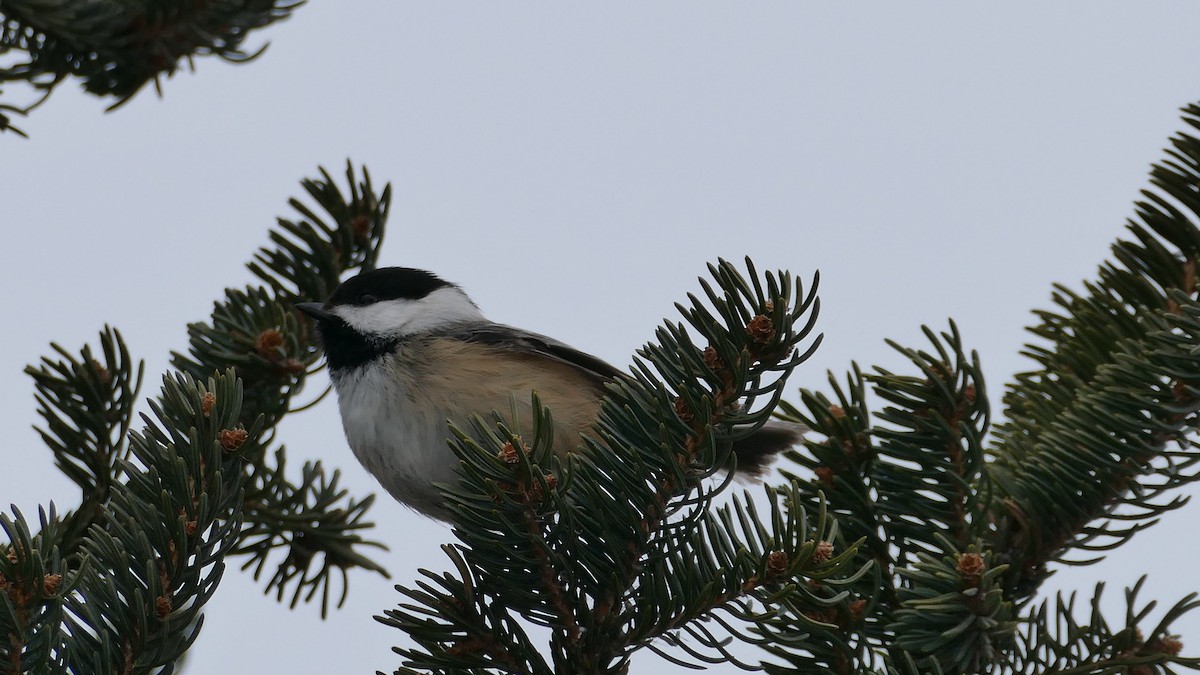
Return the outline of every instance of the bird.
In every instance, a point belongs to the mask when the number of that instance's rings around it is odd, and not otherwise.
[[[517,409],[518,419],[528,424],[532,418],[532,391],[553,414],[553,448],[557,454],[581,448],[582,440],[597,419],[608,384],[627,375],[604,360],[541,334],[490,321],[462,288],[428,271],[406,267],[385,267],[361,272],[343,282],[325,302],[301,302],[294,307],[315,320],[348,444],[359,461],[395,499],[423,515],[447,522],[452,517],[438,484],[454,484],[456,459],[448,443],[453,436],[449,424],[468,430],[473,416]],[[733,450],[748,474],[758,472],[773,456],[799,442],[805,428],[798,424],[772,420],[755,434],[735,444]]]

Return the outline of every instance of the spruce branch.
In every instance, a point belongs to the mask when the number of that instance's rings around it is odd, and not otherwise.
[[[445,488],[459,544],[444,547],[453,568],[399,588],[406,600],[379,620],[407,632],[416,645],[401,649],[401,672],[621,673],[642,648],[683,664],[729,663],[770,672],[895,673],[1147,673],[1200,668],[1170,625],[1200,603],[1190,594],[1154,622],[1133,585],[1122,622],[1101,615],[1098,587],[1086,619],[1074,615],[1074,598],[1031,605],[1051,563],[1101,556],[1185,501],[1178,489],[1197,479],[1194,439],[1200,407],[1200,312],[1195,261],[1200,252],[1200,141],[1182,133],[1153,175],[1128,237],[1080,292],[1057,286],[1054,311],[1041,311],[1026,353],[1035,363],[1003,396],[1007,421],[993,429],[981,368],[952,323],[921,349],[891,344],[910,361],[902,371],[852,369],[826,393],[801,390],[799,406],[780,401],[788,375],[815,347],[816,297],[783,273],[762,275],[720,261],[682,311],[684,322],[666,322],[626,376],[613,384],[593,434],[575,453],[555,452],[550,415],[536,397],[508,418],[478,419],[455,435],[460,481]],[[190,345],[139,432],[130,431],[139,374],[117,332],[104,330],[99,348],[47,358],[35,369],[42,437],[83,494],[83,507],[62,518],[51,504],[35,530],[22,514],[0,515],[0,672],[74,669],[79,672],[170,672],[199,629],[201,608],[217,587],[227,554],[243,554],[258,577],[280,556],[266,587],[281,599],[331,602],[351,566],[383,572],[362,550],[370,498],[352,499],[319,463],[307,463],[293,479],[271,433],[318,362],[310,325],[289,304],[327,295],[347,270],[374,266],[389,200],[350,170],[348,197],[327,174],[304,185],[317,207],[296,201],[297,221],[282,220],[250,266],[264,284],[226,292],[209,321],[189,326]],[[747,497],[713,508],[730,481],[712,480],[734,461],[730,444],[762,427],[777,404],[814,432],[791,457],[800,468],[756,502]],[[729,649],[730,638],[761,647],[771,661],[755,664]],[[1184,120],[1200,129],[1200,106],[1189,106]]]
[[[12,518],[0,512],[0,528],[4,531],[8,544],[0,546],[0,673],[22,673],[37,670],[54,661],[62,639],[61,632],[63,608],[61,598],[72,591],[69,581],[63,582],[68,570],[54,542],[63,537],[60,532],[61,522],[51,504],[49,512],[39,511],[40,529],[36,532],[31,530],[25,517],[14,506]]]
[[[840,603],[846,595],[839,585],[851,584],[868,569],[849,570],[860,542],[844,540],[824,509],[806,510],[792,488],[768,488],[769,515],[761,515],[752,501],[737,500],[721,510],[708,508],[729,481],[713,485],[705,480],[732,462],[729,445],[765,424],[790,373],[820,341],[811,338],[817,305],[815,288],[807,293],[786,273],[759,275],[748,260],[746,276],[723,260],[709,269],[713,280],[701,280],[703,296],[678,307],[700,341],[682,324],[668,322],[641,354],[630,376],[612,384],[594,432],[581,451],[563,456],[553,453],[550,414],[534,397],[530,437],[522,438],[497,417],[493,424],[478,418],[471,430],[457,430],[461,482],[446,491],[460,545],[447,548],[458,574],[427,573],[416,588],[397,587],[410,600],[379,620],[406,631],[418,647],[397,650],[406,660],[399,672],[624,672],[632,653],[644,648],[687,662],[730,658],[722,632],[753,643],[778,634],[781,612],[801,612]],[[548,653],[537,652],[517,617],[551,629]]]
[[[805,439],[804,450],[787,452],[784,456],[807,471],[803,476],[783,468],[781,472],[785,478],[802,487],[806,504],[824,502],[837,519],[844,536],[849,539],[863,539],[860,549],[861,561],[873,563],[873,574],[863,579],[863,585],[855,590],[854,614],[861,623],[863,633],[878,644],[891,637],[886,627],[891,617],[881,609],[896,605],[895,551],[878,504],[873,478],[880,451],[876,442],[871,409],[867,401],[868,390],[866,377],[855,363],[843,386],[831,372],[828,377],[833,399],[821,392],[801,388],[800,396],[804,411],[784,400],[780,405],[785,417],[806,424],[820,439],[811,434]],[[848,664],[852,653],[830,643],[829,648],[842,651],[839,660]],[[853,653],[861,656],[862,649],[854,649]],[[834,672],[851,672],[836,667]]]
[[[921,553],[913,565],[900,571],[903,582],[891,630],[895,633],[894,649],[901,649],[923,661],[934,662],[945,672],[982,672],[1003,661],[1012,643],[1015,626],[1012,603],[1004,598],[1001,578],[1006,566],[994,564],[992,554],[973,544],[961,552],[939,557]],[[954,542],[945,541],[943,550],[955,550]]]
[[[185,375],[164,378],[163,393],[141,431],[128,433],[129,459],[121,462],[121,480],[112,482],[103,521],[93,525],[80,543],[72,565],[59,553],[66,534],[52,507],[40,514],[41,530],[33,535],[21,513],[0,519],[10,543],[0,547],[0,569],[0,626],[6,627],[8,640],[0,643],[0,672],[168,673],[199,631],[199,613],[224,571],[221,560],[236,538],[243,449],[250,450],[258,443],[261,425],[241,426],[241,388],[232,373],[224,373],[201,385]]]
[[[1190,433],[1196,429],[1200,407],[1200,371],[1193,348],[1200,336],[1197,309],[1196,261],[1200,251],[1200,231],[1196,224],[1196,195],[1200,188],[1200,141],[1184,132],[1172,139],[1167,160],[1152,167],[1152,187],[1136,205],[1137,220],[1127,223],[1132,238],[1113,244],[1113,261],[1102,264],[1098,280],[1086,283],[1082,294],[1058,286],[1053,298],[1058,310],[1038,312],[1042,323],[1030,329],[1039,340],[1024,352],[1040,367],[1020,375],[1004,396],[1006,422],[996,429],[989,474],[1005,495],[991,506],[997,526],[996,547],[1010,564],[1009,586],[1019,596],[1028,595],[1045,576],[1048,561],[1069,562],[1072,550],[1086,551],[1088,563],[1156,521],[1156,515],[1181,506],[1187,499],[1168,494],[1197,477]],[[1190,127],[1200,128],[1200,105],[1186,106],[1183,119]]]
[[[854,364],[844,387],[830,374],[833,398],[819,392],[800,390],[804,410],[783,402],[784,415],[814,429],[803,450],[786,455],[807,470],[806,476],[785,471],[809,506],[826,502],[846,535],[863,539],[856,565],[872,564],[877,573],[859,577],[839,612],[854,619],[855,631],[817,631],[800,654],[789,656],[789,661],[800,668],[824,668],[836,673],[854,673],[880,655],[890,654],[899,636],[898,610],[915,597],[948,592],[919,585],[929,577],[911,566],[962,554],[989,528],[985,497],[989,493],[983,475],[983,441],[989,421],[988,403],[978,356],[967,352],[955,324],[940,335],[924,328],[933,350],[915,349],[888,342],[913,364],[913,375],[880,369],[867,376]],[[969,646],[964,639],[955,645],[961,663],[984,663],[994,659],[985,640]],[[868,390],[889,406],[874,411],[867,400]]]
[[[879,411],[875,436],[880,442],[870,481],[878,493],[876,509],[890,535],[891,544],[899,549],[897,565],[905,566],[912,551],[930,554],[964,550],[987,522],[979,517],[981,507],[977,499],[987,491],[980,483],[983,476],[983,438],[988,426],[988,410],[978,355],[966,355],[958,329],[951,321],[950,331],[939,336],[927,328],[923,329],[933,348],[933,353],[888,343],[918,367],[920,375],[899,375],[882,369],[867,378],[880,398],[892,404]]]
[[[171,673],[200,630],[203,607],[220,582],[228,554],[248,554],[258,573],[273,550],[287,549],[266,589],[308,601],[320,593],[323,613],[329,605],[333,583],[340,575],[344,600],[349,567],[385,572],[361,550],[376,544],[361,537],[372,498],[352,499],[318,463],[305,464],[298,485],[286,477],[283,447],[268,454],[274,430],[317,357],[311,327],[291,310],[293,296],[256,288],[229,292],[215,307],[212,322],[190,325],[191,352],[173,357],[181,372],[165,377],[161,396],[151,400],[142,431],[131,431],[134,403],[141,375],[116,329],[102,331],[99,348],[85,347],[75,356],[55,344],[55,355],[26,370],[34,378],[42,424],[38,430],[61,468],[83,491],[82,507],[62,518],[52,504],[39,513],[40,529],[35,532],[21,513],[0,517],[7,539],[0,547],[0,672]],[[287,225],[304,243],[285,254],[269,248],[259,252],[280,264],[291,255],[290,271],[278,276],[256,269],[274,281],[271,288],[332,288],[348,264],[372,266],[384,225],[391,190],[376,195],[365,173],[361,181],[348,165],[349,200],[323,171],[324,179],[305,182],[307,190],[330,216],[328,223],[306,208],[307,217]]]
[[[286,18],[302,3],[284,0],[229,0],[218,2],[125,2],[113,0],[1,0],[0,5],[0,56],[15,54],[15,62],[0,69],[0,83],[25,82],[41,94],[31,105],[0,104],[0,131],[10,130],[24,136],[4,113],[26,115],[70,75],[80,79],[84,90],[97,96],[116,98],[109,110],[126,102],[151,80],[161,95],[160,77],[174,75],[184,61],[191,67],[196,56],[215,55],[232,62],[247,62],[265,50],[265,45],[249,53],[241,47],[251,32]]]
[[[115,484],[105,527],[92,527],[82,549],[86,562],[73,584],[75,592],[64,598],[66,640],[62,649],[63,665],[76,672],[173,672],[173,665],[192,643],[201,625],[200,610],[212,594],[223,572],[222,559],[237,539],[243,451],[253,452],[260,438],[261,424],[242,427],[241,390],[233,372],[228,372],[201,386],[185,374],[165,377],[160,403],[152,403],[153,417],[143,416],[145,428],[130,435],[131,461],[126,470],[126,480]]]
[[[1041,603],[1024,619],[1014,657],[1008,665],[1008,673],[1060,673],[1074,675],[1087,674],[1177,672],[1172,666],[1181,666],[1190,670],[1200,669],[1200,659],[1180,656],[1182,641],[1170,632],[1171,624],[1184,614],[1200,605],[1193,592],[1170,607],[1153,627],[1147,628],[1146,620],[1157,603],[1140,604],[1138,597],[1146,579],[1143,575],[1133,587],[1125,590],[1126,609],[1122,620],[1114,627],[1101,613],[1100,606],[1105,584],[1099,582],[1087,604],[1088,614],[1082,622],[1077,615],[1075,592],[1066,597],[1059,593],[1054,600]]]
[[[912,362],[916,372],[861,371],[855,364],[844,385],[830,376],[831,394],[801,390],[801,406],[782,405],[786,415],[814,429],[804,448],[789,455],[805,472],[787,474],[808,506],[824,499],[846,536],[863,538],[858,562],[873,561],[879,574],[861,576],[848,590],[864,614],[857,629],[839,633],[812,631],[801,653],[786,659],[797,667],[845,673],[882,669],[890,673],[984,672],[1169,672],[1172,665],[1195,669],[1200,662],[1179,655],[1181,644],[1164,626],[1196,606],[1190,597],[1176,605],[1150,638],[1110,631],[1095,606],[1089,623],[1047,614],[1046,607],[1019,620],[1027,628],[1021,647],[1012,639],[1017,613],[1029,601],[1053,562],[1092,562],[1188,500],[1178,490],[1198,478],[1194,436],[1200,411],[1200,317],[1196,269],[1200,246],[1200,141],[1185,132],[1172,140],[1167,160],[1152,169],[1153,190],[1137,205],[1138,221],[1128,223],[1132,238],[1115,243],[1112,258],[1079,293],[1058,285],[1052,295],[1058,310],[1036,312],[1040,323],[1031,330],[1038,339],[1024,351],[1038,367],[1017,377],[1004,396],[1006,422],[988,431],[989,408],[977,356],[968,354],[955,327],[938,337],[926,329],[934,350],[916,350],[892,344]],[[1184,110],[1187,125],[1200,129],[1200,104]],[[1125,625],[1136,626],[1145,614],[1131,611]],[[1069,557],[1072,551],[1086,552],[1088,561]],[[867,394],[884,402],[879,410]]]
[[[126,436],[133,421],[134,408],[143,377],[143,364],[139,361],[135,366],[119,331],[106,326],[100,335],[100,358],[86,345],[77,359],[57,344],[51,344],[59,359],[43,358],[41,365],[28,367],[25,372],[34,379],[39,413],[44,425],[37,431],[54,455],[56,466],[81,489],[83,497],[79,508],[67,515],[57,540],[60,552],[68,557],[74,555],[84,534],[91,525],[102,520],[111,489],[120,472],[121,462],[127,458]]]
[[[249,556],[241,569],[252,569],[256,580],[262,576],[272,553],[279,548],[287,551],[269,579],[265,592],[275,591],[277,600],[282,601],[292,585],[289,605],[295,607],[300,600],[310,602],[320,593],[322,617],[326,615],[333,596],[333,579],[340,578],[341,591],[337,598],[338,608],[344,603],[348,589],[348,570],[355,567],[387,575],[384,568],[357,549],[362,546],[385,548],[382,544],[364,539],[360,533],[375,526],[364,518],[374,502],[374,494],[361,499],[350,498],[346,490],[339,488],[340,472],[335,470],[328,476],[320,463],[305,462],[298,485],[287,480],[285,449],[280,445],[275,454],[272,470],[255,489],[255,501],[246,500],[244,510],[255,515],[253,519],[247,518],[233,554]]]
[[[247,408],[262,416],[269,430],[293,407],[292,401],[321,356],[311,321],[294,310],[295,301],[328,297],[346,272],[374,268],[392,197],[389,185],[378,195],[365,169],[360,179],[351,163],[346,163],[346,193],[323,168],[318,179],[304,179],[302,187],[316,207],[294,198],[289,203],[300,216],[295,220],[280,218],[269,236],[272,245],[261,247],[247,267],[267,285],[227,290],[225,298],[215,304],[211,321],[189,325],[189,353],[173,353],[173,366],[195,377],[214,368],[235,368],[244,385]],[[266,587],[281,600],[290,593],[291,604],[320,596],[323,615],[334,593],[339,607],[348,593],[346,570],[356,567],[387,575],[385,570],[358,550],[363,546],[383,548],[382,544],[364,539],[360,533],[373,525],[364,519],[374,496],[354,500],[338,484],[338,472],[328,474],[320,461],[303,464],[300,485],[286,476],[284,450],[267,453],[273,437],[269,434],[261,445],[262,452],[248,458],[243,533],[233,553],[250,556],[243,566],[260,578],[273,552],[283,550]],[[341,577],[341,592],[335,593],[331,585],[334,578]]]
[[[936,357],[902,347],[922,375],[883,372],[867,378],[855,367],[844,387],[831,377],[834,399],[816,392],[802,391],[806,412],[784,404],[789,415],[808,424],[825,439],[808,439],[805,450],[788,455],[812,473],[806,480],[789,473],[809,504],[819,495],[826,499],[844,531],[865,534],[867,544],[859,550],[863,561],[875,542],[873,561],[884,575],[860,577],[865,582],[850,589],[866,615],[858,630],[833,634],[812,631],[800,655],[771,648],[801,670],[820,669],[838,673],[863,672],[881,662],[889,673],[1058,672],[1011,665],[1015,608],[1026,596],[1012,593],[1008,551],[989,549],[997,531],[988,505],[1007,503],[986,472],[992,467],[973,460],[974,471],[964,476],[953,470],[941,474],[922,467],[954,467],[954,445],[927,443],[915,450],[896,443],[916,427],[906,422],[916,420],[926,428],[945,433],[947,415],[959,416],[960,442],[979,458],[986,426],[986,399],[977,358],[966,359],[956,330],[942,336],[953,349]],[[1161,318],[1164,328],[1150,333],[1135,350],[1118,354],[1112,373],[1099,375],[1098,393],[1081,407],[1103,410],[1105,405],[1128,405],[1129,392],[1103,378],[1118,377],[1164,383],[1145,387],[1175,401],[1176,391],[1168,382],[1196,371],[1195,353],[1200,303],[1174,290],[1174,309]],[[1149,448],[1159,456],[1126,496],[1124,504],[1141,508],[1113,516],[1139,520],[1121,539],[1152,522],[1144,516],[1182,505],[1182,498],[1155,500],[1194,479],[1192,444],[1174,427],[1145,429],[1145,418],[1104,420],[1092,414],[1085,425],[1071,418],[1049,422],[1074,430],[1075,438],[1087,438],[1092,429],[1118,428],[1150,438],[1173,439],[1180,449]],[[1169,664],[1196,667],[1200,662],[1160,651],[1094,659],[1109,665],[1069,672],[1120,672],[1122,668]],[[908,518],[893,518],[883,496],[891,483],[877,478],[889,452],[906,463],[912,494],[893,488],[894,500],[911,510]],[[969,514],[970,532],[981,540],[962,548],[950,538],[954,531],[945,527],[946,514]],[[1053,473],[1059,484],[1081,474],[1090,477],[1096,469],[1077,460]],[[865,398],[865,383],[871,382],[878,397],[893,404],[888,413],[873,416]],[[918,548],[915,560],[902,557],[905,546],[924,545],[931,533],[936,539],[928,549]],[[1182,421],[1185,409],[1164,403],[1158,413]],[[954,495],[969,495],[976,505],[966,510],[955,509]],[[1113,529],[1082,528],[1080,537],[1111,536]],[[930,401],[959,402],[932,416]],[[1196,606],[1186,601],[1170,612],[1171,620]],[[1048,632],[1043,614],[1030,630]],[[1058,499],[1055,509],[1073,508],[1072,499]],[[1179,645],[1175,638],[1162,637],[1176,651]],[[930,364],[959,363],[953,370]],[[923,516],[927,531],[915,527]]]

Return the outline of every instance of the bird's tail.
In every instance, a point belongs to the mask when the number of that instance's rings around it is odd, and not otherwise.
[[[735,442],[732,450],[736,458],[736,473],[742,477],[756,477],[761,476],[777,455],[793,447],[801,442],[803,434],[809,430],[804,424],[775,419],[771,419],[753,435]]]

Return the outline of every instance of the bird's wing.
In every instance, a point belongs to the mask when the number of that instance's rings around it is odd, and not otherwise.
[[[551,359],[570,367],[602,388],[604,383],[622,376],[622,372],[602,359],[578,350],[547,336],[500,324],[467,327],[455,333],[455,337],[462,340],[486,345],[518,354],[531,354]]]

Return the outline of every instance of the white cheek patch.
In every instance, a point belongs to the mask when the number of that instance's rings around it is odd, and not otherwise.
[[[484,319],[478,309],[458,287],[448,286],[436,290],[421,299],[397,299],[387,300],[364,306],[345,305],[336,307],[332,311],[358,332],[387,338],[405,336],[425,332],[468,321]]]
[[[378,302],[372,305],[362,306],[345,305],[336,307],[333,312],[359,333],[383,336],[392,335],[400,331],[418,315],[419,311],[416,301],[405,299],[398,299]]]

